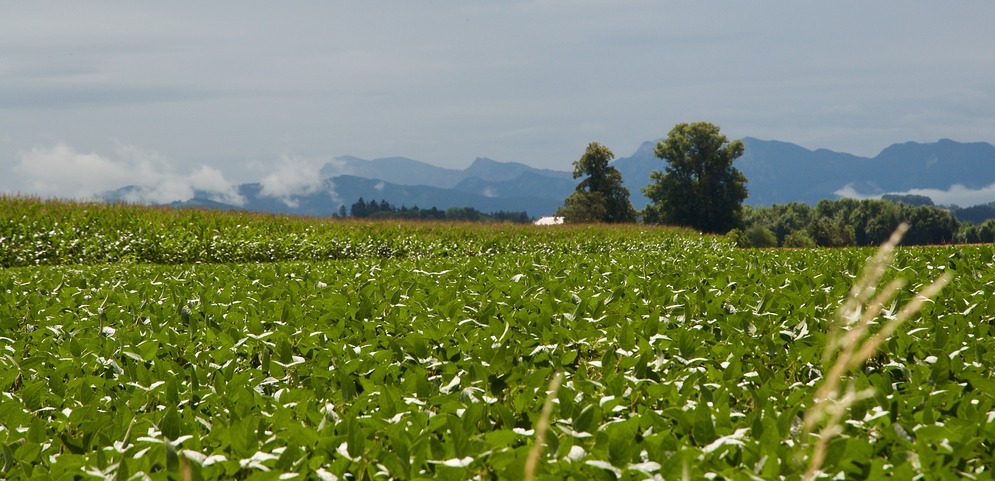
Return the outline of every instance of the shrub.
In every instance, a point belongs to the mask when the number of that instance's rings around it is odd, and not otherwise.
[[[768,228],[759,225],[755,225],[748,228],[744,231],[739,229],[734,229],[727,233],[727,238],[736,243],[739,248],[755,248],[778,247],[777,236]]]
[[[786,236],[784,240],[783,247],[796,248],[813,248],[817,247],[816,243],[804,231],[798,230],[800,231],[793,231]]]
[[[745,235],[749,240],[752,247],[757,247],[761,248],[768,247],[777,247],[778,244],[776,235],[766,227],[756,225],[749,228],[745,231]]]

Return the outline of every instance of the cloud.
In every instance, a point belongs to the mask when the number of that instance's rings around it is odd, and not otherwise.
[[[21,154],[16,169],[25,179],[24,183],[31,194],[50,197],[83,198],[91,198],[97,193],[125,185],[132,175],[133,167],[94,153],[80,153],[67,145],[60,143],[50,147],[37,147]]]
[[[322,180],[321,169],[324,164],[323,160],[311,159],[284,154],[279,159],[274,170],[260,181],[262,189],[259,195],[278,199],[290,208],[299,208],[299,201],[295,199],[296,196],[312,194],[325,189],[325,184]],[[329,189],[333,200],[337,200],[333,189]]]
[[[882,194],[873,195],[863,194],[856,190],[852,183],[850,183],[832,193],[842,198],[847,198],[860,200],[873,199],[879,199]]]
[[[919,195],[926,196],[932,199],[935,204],[942,205],[956,205],[962,207],[968,207],[995,202],[995,184],[991,184],[985,187],[978,189],[971,189],[959,184],[954,184],[948,190],[932,189],[912,189],[905,192],[895,192],[892,194],[900,194]]]
[[[935,204],[940,205],[967,207],[995,202],[995,183],[979,189],[970,189],[961,184],[955,184],[946,190],[938,189],[912,189],[905,191],[887,193],[898,195],[917,195],[929,197]],[[841,197],[861,200],[866,199],[876,199],[881,198],[882,194],[870,195],[860,193],[850,183],[833,193]]]
[[[189,174],[178,174],[171,159],[156,152],[146,151],[130,145],[120,145],[113,156],[80,152],[65,143],[59,143],[49,147],[38,147],[21,152],[13,171],[27,191],[22,193],[48,197],[78,199],[96,199],[106,192],[131,186],[136,188],[124,192],[123,200],[138,203],[166,203],[190,200],[198,191],[208,193],[208,198],[233,205],[243,205],[246,201],[237,191],[236,187],[225,179],[220,170],[207,166],[202,166]]]
[[[199,195],[213,201],[236,206],[243,206],[247,200],[238,193],[237,187],[226,180],[222,172],[216,168],[204,165],[200,167],[190,174],[185,176],[167,174],[160,177],[152,184],[144,185],[139,189],[127,192],[123,196],[123,200],[135,203],[152,203],[161,204],[189,200]]]

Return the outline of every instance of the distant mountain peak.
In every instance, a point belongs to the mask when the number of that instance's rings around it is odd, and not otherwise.
[[[502,164],[503,162],[498,161],[485,157],[476,157],[468,168],[473,168],[474,166],[485,165]]]
[[[660,140],[655,140],[653,141],[647,141],[642,143],[633,154],[632,157],[655,156],[656,147]]]

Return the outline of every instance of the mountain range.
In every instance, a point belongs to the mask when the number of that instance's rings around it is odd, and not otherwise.
[[[534,217],[552,215],[578,184],[570,172],[534,168],[524,164],[479,158],[465,169],[441,168],[426,162],[400,157],[368,160],[345,155],[327,163],[320,171],[321,183],[319,188],[280,198],[268,196],[260,183],[243,184],[236,188],[245,201],[240,207],[222,204],[209,192],[198,192],[192,200],[174,205],[240,209],[254,211],[321,216],[337,214],[341,205],[348,207],[361,197],[367,200],[385,200],[396,206],[429,208],[472,207],[484,212],[523,211]],[[946,190],[957,184],[969,189],[981,189],[995,184],[995,146],[987,143],[965,143],[944,139],[931,143],[910,142],[891,145],[872,158],[822,149],[810,150],[791,143],[747,137],[743,139],[746,153],[733,164],[748,178],[746,204],[761,206],[791,202],[815,203],[823,199],[837,199],[843,193],[870,196],[921,189]],[[632,155],[613,160],[630,192],[633,206],[640,210],[649,202],[640,189],[649,183],[650,172],[666,168],[665,162],[654,155],[655,141],[644,142]],[[104,195],[107,200],[121,200],[141,188],[131,186]],[[566,161],[564,167],[573,169]]]

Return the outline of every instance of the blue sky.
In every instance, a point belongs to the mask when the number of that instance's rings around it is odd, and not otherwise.
[[[995,142],[995,2],[854,1],[810,2],[537,0],[497,2],[443,0],[431,2],[50,2],[9,2],[0,18],[0,170],[0,191],[81,197],[130,183],[155,187],[161,201],[182,197],[196,188],[225,192],[234,183],[267,179],[274,191],[306,183],[321,164],[343,154],[367,158],[404,156],[459,169],[480,156],[566,171],[590,141],[603,142],[619,156],[629,155],[644,141],[662,137],[678,122],[704,120],[718,124],[728,136],[772,139],[872,156],[893,142],[952,140]]]

